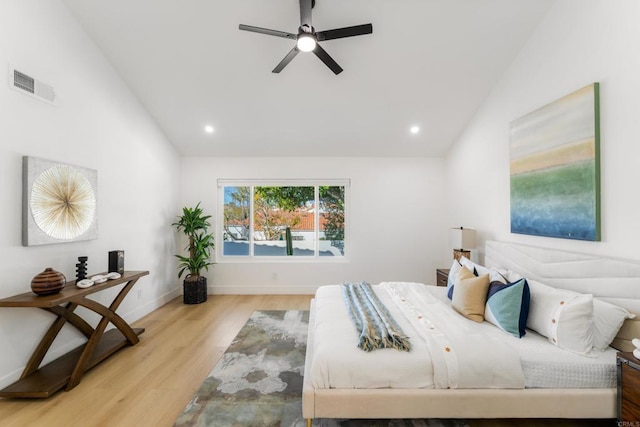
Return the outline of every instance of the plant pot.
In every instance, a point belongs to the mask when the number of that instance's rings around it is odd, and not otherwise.
[[[207,278],[201,275],[197,281],[191,281],[187,280],[188,276],[183,282],[183,302],[186,304],[199,304],[207,301]]]

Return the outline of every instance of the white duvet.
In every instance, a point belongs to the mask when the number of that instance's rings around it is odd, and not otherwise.
[[[412,351],[404,352],[393,349],[385,349],[365,352],[357,347],[358,335],[347,313],[339,285],[322,286],[316,293],[316,318],[311,376],[314,388],[524,388],[524,377],[517,352],[510,346],[483,331],[483,325],[464,318],[432,293],[442,289],[415,283],[397,282],[388,282],[372,287],[411,340]]]

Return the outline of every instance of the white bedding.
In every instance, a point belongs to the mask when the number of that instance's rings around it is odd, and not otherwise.
[[[339,285],[321,286],[316,293],[316,323],[313,359],[311,371],[314,388],[433,388],[433,371],[430,363],[425,363],[423,356],[427,351],[426,343],[422,340],[411,339],[412,352],[403,352],[393,349],[382,349],[369,352],[365,352],[357,347],[357,334],[347,313]],[[396,321],[407,335],[413,328],[404,316],[395,316]],[[379,291],[378,286],[372,286],[386,307],[391,308],[393,303],[389,295]],[[372,371],[371,366],[378,367]]]
[[[531,330],[527,329],[526,335],[519,339],[511,336],[500,331],[496,331],[496,327],[485,322],[488,333],[499,335],[518,352],[525,378],[525,388],[615,388],[617,383],[616,370],[616,349],[609,347],[604,351],[595,350],[590,353],[586,357],[557,347],[549,344],[548,339]],[[445,292],[438,288],[432,291],[436,297],[448,304],[448,299]]]
[[[312,365],[310,370],[314,387],[319,388],[545,388],[615,388],[615,350],[610,348],[603,352],[593,352],[587,358],[550,345],[546,339],[528,330],[524,338],[519,339],[505,333],[487,322],[479,323],[468,320],[454,311],[446,297],[446,288],[419,284],[392,282],[373,287],[376,293],[393,314],[405,333],[411,337],[412,351],[407,353],[392,349],[378,350],[368,353],[356,348],[357,334],[347,314],[339,285],[322,286],[316,294],[316,335]],[[491,373],[482,371],[492,368],[478,364],[487,359],[491,364],[503,368]],[[455,335],[446,339],[445,334]]]

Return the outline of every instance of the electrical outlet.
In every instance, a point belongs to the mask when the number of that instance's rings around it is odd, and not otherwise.
[[[137,289],[137,298],[140,299],[142,298],[142,289]]]
[[[274,281],[278,279],[278,274],[277,272],[273,272],[272,275],[272,280],[274,280]]]

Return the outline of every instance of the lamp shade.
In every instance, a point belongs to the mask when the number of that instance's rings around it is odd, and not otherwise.
[[[458,228],[454,228],[450,229],[450,240],[452,248],[457,249],[471,249],[475,248],[476,242],[476,233],[474,229],[466,229],[462,227]]]

